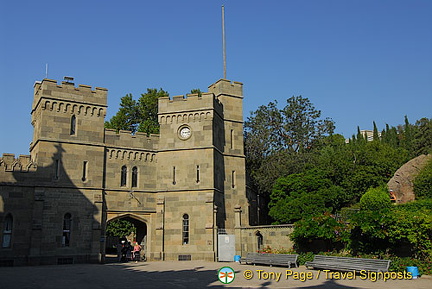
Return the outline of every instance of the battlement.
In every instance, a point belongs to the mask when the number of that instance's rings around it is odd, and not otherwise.
[[[33,110],[35,109],[41,98],[46,98],[69,101],[87,104],[102,106],[107,107],[107,94],[108,90],[105,88],[96,87],[93,91],[91,86],[81,84],[75,87],[74,83],[63,81],[59,86],[56,80],[46,79],[42,79],[44,80],[35,82],[34,87],[34,93]]]
[[[201,95],[195,94],[188,94],[185,96],[181,95],[177,96],[173,96],[171,100],[169,97],[161,97],[158,104],[159,110],[159,115],[169,114],[174,113],[178,113],[194,111],[212,110],[214,109],[222,113],[222,105],[213,93],[207,93],[202,93]]]
[[[105,143],[107,146],[122,147],[128,147],[132,149],[139,149],[156,150],[158,146],[159,142],[159,134],[152,134],[148,137],[146,133],[138,132],[132,135],[132,131],[120,130],[117,134],[117,131],[113,129],[105,129]]]
[[[220,79],[215,83],[211,85],[208,87],[208,91],[215,94],[217,97],[221,94],[240,97],[243,98],[243,84],[239,82],[232,82],[226,79]]]
[[[2,170],[8,172],[24,172],[35,171],[36,169],[36,164],[31,160],[31,156],[29,155],[21,155],[20,154],[18,158],[15,158],[15,154],[4,153],[2,157],[0,157],[0,170]]]

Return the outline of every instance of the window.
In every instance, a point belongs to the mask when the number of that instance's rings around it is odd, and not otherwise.
[[[176,168],[177,167],[173,166],[173,182],[172,180],[173,185],[176,185]]]
[[[2,243],[2,247],[5,248],[10,248],[11,246],[12,235],[13,223],[13,219],[11,215],[9,214],[5,217],[4,221],[3,238]]]
[[[58,159],[57,158],[54,162],[54,179],[57,180],[59,179],[60,171],[60,160]]]
[[[232,188],[235,188],[235,171],[232,171],[232,185],[231,183]]]
[[[72,217],[70,213],[66,213],[64,216],[63,225],[62,245],[64,247],[69,247],[70,245],[71,226],[72,222]]]
[[[262,249],[263,245],[263,238],[262,234],[258,231],[257,233],[256,231],[257,241],[257,246],[258,250]]]
[[[183,217],[182,240],[182,244],[185,245],[189,243],[189,218],[188,214],[184,214]]]
[[[137,167],[133,167],[132,170],[132,187],[137,187],[138,179],[137,181],[138,177],[138,169]]]
[[[230,135],[230,145],[231,149],[234,149],[234,130],[231,130]]]
[[[127,174],[127,168],[126,166],[122,166],[121,171],[121,184],[119,185],[123,186],[126,186]]]
[[[82,179],[82,180],[84,183],[87,179],[87,167],[88,163],[89,162],[85,161],[83,163]]]
[[[196,183],[199,183],[200,181],[200,167],[198,164],[196,167]]]
[[[70,135],[75,135],[76,133],[76,116],[74,115],[72,115],[70,125]]]

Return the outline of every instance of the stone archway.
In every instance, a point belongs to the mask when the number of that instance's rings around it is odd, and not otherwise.
[[[117,220],[124,220],[128,221],[134,225],[136,229],[136,233],[135,236],[131,236],[130,235],[129,240],[131,243],[136,241],[137,242],[141,245],[143,254],[147,251],[147,236],[148,230],[147,221],[137,216],[130,214],[124,214],[126,215],[117,216],[108,220],[107,224],[112,221]],[[111,242],[107,242],[107,248],[112,245],[113,241],[114,242],[118,243],[118,240],[111,240]]]

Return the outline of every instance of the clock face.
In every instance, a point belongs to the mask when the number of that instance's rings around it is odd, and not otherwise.
[[[185,126],[186,127],[182,127],[179,131],[179,134],[180,138],[186,140],[184,139],[188,139],[191,135],[191,129],[189,127]]]

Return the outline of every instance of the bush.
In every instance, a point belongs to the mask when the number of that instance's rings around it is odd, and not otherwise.
[[[430,201],[421,201],[418,205],[414,203],[407,205],[399,205],[394,207],[390,210],[380,211],[363,210],[352,216],[351,222],[354,227],[351,233],[351,240],[349,248],[356,254],[360,253],[375,254],[390,254],[401,256],[410,256],[425,260],[432,257],[432,211],[426,208]]]
[[[432,198],[432,161],[429,161],[425,167],[421,170],[414,180],[414,191],[417,199],[418,198]]]
[[[371,188],[361,197],[360,202],[360,208],[364,210],[368,210],[377,211],[384,209],[390,208],[392,206],[388,191],[386,186],[380,186],[382,187],[375,188]]]
[[[432,275],[432,260],[420,260],[409,257],[390,257],[391,262],[390,266],[389,271],[397,272],[401,272],[405,271],[407,266],[414,266],[418,267],[420,275]]]
[[[294,225],[294,230],[291,234],[290,237],[299,251],[314,251],[312,252],[335,250],[343,248],[349,240],[349,227],[341,221],[337,221],[334,216],[327,212],[325,214],[309,217],[297,222]]]

